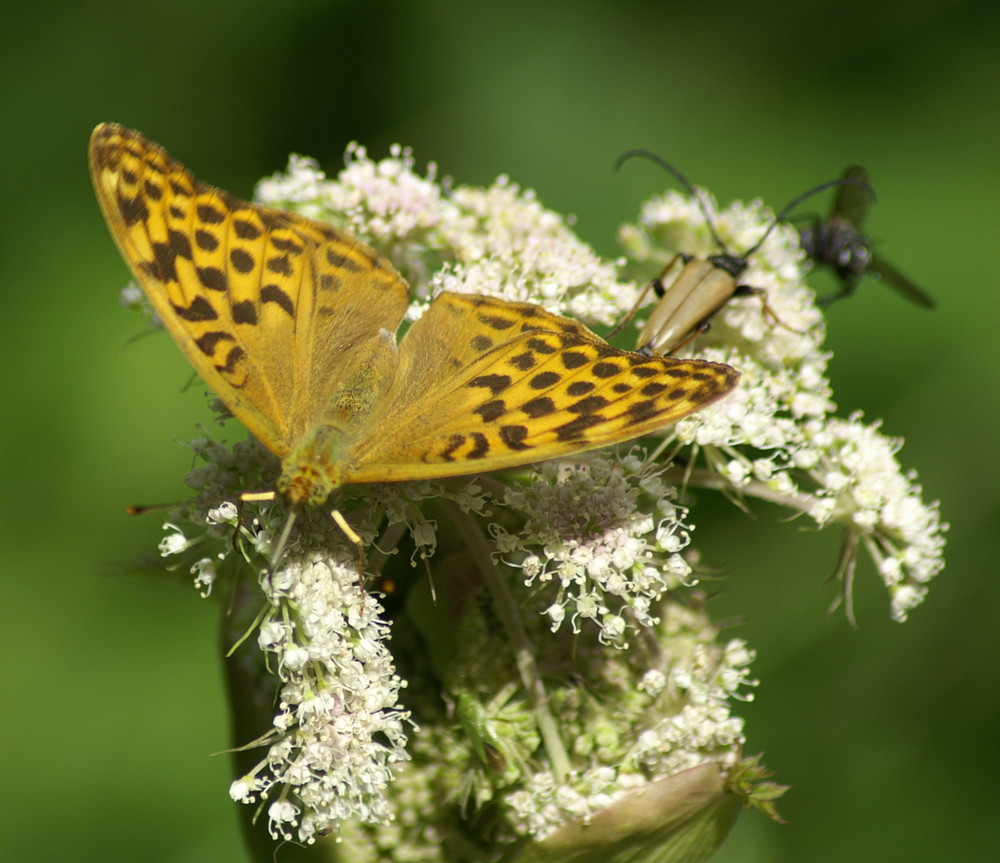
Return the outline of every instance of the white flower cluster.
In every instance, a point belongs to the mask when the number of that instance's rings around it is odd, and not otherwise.
[[[741,281],[765,289],[765,295],[733,298],[688,351],[739,367],[744,379],[735,393],[667,430],[663,445],[690,452],[682,469],[633,449],[545,463],[536,469],[466,481],[356,487],[336,502],[366,544],[368,573],[407,583],[410,601],[392,613],[396,637],[408,646],[390,656],[386,604],[363,592],[355,552],[323,512],[302,513],[279,569],[260,578],[266,609],[255,622],[262,674],[273,673],[277,708],[262,759],[231,786],[234,798],[266,808],[272,835],[309,843],[328,831],[379,848],[380,859],[404,861],[417,845],[428,860],[438,840],[471,841],[458,825],[468,806],[496,805],[496,836],[505,841],[548,835],[569,819],[587,819],[632,788],[708,762],[732,767],[740,758],[744,728],[729,706],[748,684],[752,654],[740,640],[725,645],[688,588],[696,582],[683,556],[693,527],[672,483],[719,488],[776,502],[848,532],[841,572],[849,584],[858,546],[869,550],[891,595],[893,617],[903,620],[941,568],[944,524],[894,458],[898,446],[857,416],[837,420],[823,352],[824,322],[802,277],[804,258],[792,229],[777,225],[753,257]],[[365,240],[391,259],[413,283],[412,321],[443,288],[532,301],[596,324],[611,324],[630,312],[641,291],[573,234],[566,221],[503,177],[486,189],[439,184],[434,167],[419,177],[409,152],[397,147],[386,160],[372,161],[361,146],[350,148],[346,170],[329,180],[311,160],[293,157],[287,173],[260,183],[259,199],[332,222]],[[191,445],[206,463],[188,478],[200,496],[172,519],[162,553],[185,556],[203,596],[247,559],[258,571],[284,521],[281,504],[235,505],[242,491],[273,488],[277,461],[253,441],[228,449],[205,439]],[[622,240],[634,261],[662,267],[678,251],[702,256],[716,252],[701,209],[685,196],[669,194],[647,203],[638,225],[622,228]],[[718,210],[709,202],[717,232],[734,252],[752,247],[770,226],[771,214],[758,202]],[[484,719],[456,746],[455,719],[439,706],[445,700],[484,705]],[[427,734],[406,745],[410,713]],[[413,583],[408,564],[424,563],[430,577]],[[402,704],[402,675],[410,687]]]
[[[677,489],[661,480],[662,465],[644,462],[640,449],[622,457],[610,452],[598,452],[579,462],[555,461],[539,465],[530,484],[512,486],[506,491],[505,505],[526,518],[516,534],[494,524],[493,537],[500,555],[515,554],[527,587],[555,582],[557,591],[546,611],[555,632],[569,615],[573,632],[580,632],[582,621],[593,621],[598,627],[601,642],[626,646],[625,635],[657,624],[654,608],[664,592],[692,582],[690,567],[680,554],[689,541],[689,527],[684,521],[688,511],[674,503]]]
[[[723,401],[678,422],[674,432],[679,441],[702,447],[714,474],[707,483],[714,486],[719,477],[747,496],[757,496],[810,515],[820,527],[838,523],[844,527],[846,556],[840,566],[848,600],[859,544],[868,550],[889,590],[892,618],[901,621],[926,597],[928,581],[943,569],[944,531],[937,503],[925,504],[913,473],[904,473],[894,455],[901,443],[881,435],[878,423],[866,426],[857,413],[845,420],[832,415],[836,408],[826,371],[829,357],[822,349],[825,327],[811,291],[804,283],[805,258],[796,233],[789,225],[776,225],[752,257],[740,282],[764,289],[762,296],[733,297],[713,319],[711,329],[694,344],[699,356],[729,363],[743,371],[741,386]],[[689,197],[670,192],[646,202],[637,225],[624,225],[619,237],[635,261],[663,266],[678,251],[704,256],[718,252],[701,208]],[[729,251],[739,253],[754,246],[773,224],[773,214],[759,202],[732,205],[721,212],[707,191],[699,191],[718,234]]]
[[[377,601],[362,592],[357,567],[332,561],[328,551],[294,555],[277,573],[263,575],[260,583],[270,608],[258,629],[258,645],[263,653],[273,656],[271,664],[281,683],[273,732],[264,739],[270,744],[267,754],[251,771],[232,784],[231,796],[242,803],[269,799],[268,816],[271,836],[309,843],[334,830],[351,817],[367,823],[388,821],[392,814],[386,795],[396,765],[407,760],[405,724],[408,716],[397,701],[401,684],[387,647],[388,630],[380,616],[382,610]]]
[[[314,161],[293,156],[286,173],[260,182],[256,195],[262,203],[294,209],[311,217],[325,219],[370,243],[388,256],[410,281],[414,296],[408,316],[412,321],[425,311],[430,297],[445,289],[489,294],[512,300],[539,302],[551,311],[611,325],[635,302],[639,292],[633,283],[619,279],[614,263],[604,261],[569,229],[564,218],[539,204],[534,194],[500,176],[489,188],[437,184],[433,164],[424,178],[415,173],[411,151],[395,146],[389,159],[372,161],[363,147],[351,145],[346,168],[334,179],[326,179]]]
[[[255,622],[258,648],[277,680],[277,709],[270,731],[254,744],[268,748],[258,763],[230,786],[231,797],[243,803],[266,803],[271,836],[309,843],[322,835],[337,831],[344,821],[385,822],[393,815],[386,793],[397,767],[408,759],[405,725],[409,716],[399,702],[400,681],[388,648],[389,634],[378,599],[364,593],[352,547],[323,519],[307,515],[295,543],[276,572],[263,571],[259,580],[267,611]],[[203,595],[207,595],[221,568],[232,561],[234,531],[257,552],[269,552],[282,515],[274,505],[252,520],[229,501],[205,508],[213,490],[233,496],[233,466],[254,468],[254,460],[261,457],[257,443],[238,445],[243,460],[233,464],[233,451],[203,439],[194,446],[207,464],[190,474],[187,481],[204,492],[186,508],[186,520],[203,526],[203,533],[189,537],[173,523],[165,525],[169,532],[160,549],[165,557],[203,548],[214,539],[217,555],[196,559],[190,568]]]
[[[941,523],[938,502],[927,505],[923,502],[921,488],[912,472],[904,475],[895,456],[901,443],[881,435],[877,424],[870,426],[863,424],[859,413],[846,420],[831,418],[824,422],[812,421],[806,425],[811,448],[802,452],[800,459],[809,463],[806,471],[815,484],[814,502],[808,513],[821,525],[838,521],[846,526],[845,549],[859,539],[868,550],[890,594],[892,618],[903,622],[911,609],[922,603],[927,593],[927,583],[943,569],[944,534],[948,525]],[[849,585],[853,561],[849,558],[842,563],[847,570],[842,574]]]
[[[653,635],[661,650],[650,652],[644,650],[595,653],[582,662],[590,680],[599,681],[592,699],[575,689],[555,690],[550,696],[560,704],[562,728],[573,742],[573,753],[583,766],[564,781],[557,782],[551,771],[535,771],[526,777],[521,787],[507,797],[514,833],[541,839],[571,819],[587,822],[592,815],[617,801],[625,792],[710,761],[729,768],[738,762],[744,739],[742,719],[732,715],[728,704],[733,698],[750,700],[744,687],[757,685],[750,677],[748,667],[755,655],[738,638],[719,648],[714,642],[717,634],[702,611],[669,601],[659,604],[662,620],[646,634]]]

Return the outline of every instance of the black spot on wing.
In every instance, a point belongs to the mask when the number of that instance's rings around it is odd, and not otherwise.
[[[249,300],[243,300],[232,305],[232,314],[234,322],[238,324],[256,325],[259,321],[256,304]]]
[[[181,319],[193,322],[200,322],[217,320],[218,316],[213,306],[203,297],[199,296],[194,299],[189,306],[185,306],[177,304],[172,304],[173,309]]]
[[[582,399],[568,406],[567,410],[573,413],[586,414],[593,414],[610,404],[609,400],[601,396],[594,395]]]
[[[465,435],[459,434],[452,434],[449,439],[448,444],[441,454],[443,460],[450,462],[455,461],[454,454],[464,443],[466,439]]]
[[[500,316],[485,314],[479,314],[478,318],[484,325],[498,331],[503,331],[509,329],[515,325],[515,320]]]
[[[663,411],[656,399],[650,399],[631,404],[628,408],[628,412],[632,421],[636,423],[639,423],[654,417]]]
[[[212,233],[203,229],[197,229],[194,234],[195,240],[195,244],[202,250],[208,252],[213,252],[219,247],[219,239]]]
[[[252,272],[256,263],[254,256],[245,250],[239,248],[235,248],[230,251],[230,263],[236,271],[242,274],[246,274]]]
[[[568,350],[562,353],[559,358],[566,369],[570,370],[578,368],[586,364],[589,360],[588,355],[582,351]]]
[[[232,225],[234,232],[239,239],[248,240],[256,240],[263,234],[258,226],[252,222],[244,219],[234,219]]]
[[[479,387],[489,389],[494,396],[495,396],[507,389],[513,381],[509,375],[491,374],[478,376],[469,381],[467,386],[474,387]]]
[[[201,283],[206,289],[224,292],[228,290],[228,280],[226,276],[222,271],[215,267],[197,267],[196,271]]]
[[[537,390],[547,389],[553,386],[561,379],[561,375],[552,371],[543,371],[532,377],[528,382],[530,387]]]
[[[194,342],[201,352],[207,356],[213,356],[218,345],[222,342],[229,341],[233,341],[233,337],[228,333],[221,331],[211,331],[205,333]]]
[[[584,438],[587,430],[605,421],[603,416],[595,414],[588,414],[580,416],[569,422],[555,428],[558,439],[562,441],[569,441],[578,440]]]
[[[507,412],[506,406],[503,400],[498,399],[494,399],[473,410],[473,412],[479,415],[485,423],[494,421]]]
[[[146,267],[147,271],[160,281],[167,282],[177,281],[176,262],[178,257],[191,260],[192,256],[192,249],[187,236],[178,231],[169,230],[166,242],[152,243],[153,259]]]
[[[269,258],[266,263],[266,269],[270,272],[289,277],[293,276],[293,269],[288,255],[276,256]]]
[[[533,368],[537,365],[537,360],[533,352],[529,351],[525,351],[508,359],[508,363],[516,369],[520,371],[527,371]]]
[[[508,425],[500,428],[499,435],[502,442],[511,450],[523,451],[531,448],[531,446],[523,442],[528,434],[528,428],[522,425]]]
[[[198,219],[202,222],[210,224],[218,224],[224,221],[225,217],[225,213],[213,205],[202,203],[197,206],[197,211]],[[189,194],[184,190],[179,190],[175,188],[175,192],[181,194]]]
[[[578,397],[586,394],[592,391],[596,385],[590,381],[572,381],[567,388],[567,394],[572,397]],[[624,386],[626,390],[630,389],[629,385],[625,384]],[[615,386],[621,386],[620,384]]]
[[[485,457],[489,451],[489,444],[486,436],[477,432],[475,432],[470,435],[474,442],[474,446],[467,454],[467,458],[472,459],[477,459]]]
[[[350,258],[336,251],[331,247],[327,247],[325,253],[327,261],[330,265],[354,273],[362,272],[363,267]]]
[[[270,243],[277,251],[290,254],[300,254],[303,250],[303,246],[291,239],[287,239],[278,237],[270,237]]]
[[[537,418],[548,415],[556,411],[556,406],[552,399],[545,397],[538,397],[528,402],[521,406],[520,410],[532,418]]]
[[[217,365],[216,368],[224,374],[231,374],[244,359],[246,355],[244,350],[240,347],[234,346],[228,353],[225,363],[221,366]]]
[[[146,207],[146,202],[139,198],[127,198],[118,194],[118,212],[121,213],[122,220],[125,224],[130,226],[140,222],[145,222],[149,217],[149,211]]]
[[[277,285],[266,285],[260,290],[261,301],[265,303],[269,302],[274,303],[284,310],[290,317],[294,317],[294,305],[290,296]]]
[[[606,361],[602,361],[594,364],[590,372],[596,377],[604,379],[616,376],[622,372],[622,366],[616,363]]]
[[[540,354],[550,355],[556,352],[560,348],[545,340],[537,337],[533,337],[528,339],[526,344],[529,349]]]

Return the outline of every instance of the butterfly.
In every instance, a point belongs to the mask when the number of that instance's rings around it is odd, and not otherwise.
[[[397,344],[395,334],[409,303],[409,287],[383,255],[329,224],[243,200],[205,184],[142,134],[115,124],[101,124],[92,132],[88,161],[97,197],[113,238],[160,318],[207,385],[282,465],[275,489],[294,509],[320,505],[345,484],[417,480],[475,474],[580,452],[644,435],[710,404],[736,388],[741,373],[727,365],[704,361],[646,357],[612,347],[581,324],[533,304],[452,292],[441,292]]]
[[[711,236],[721,251],[706,258],[700,258],[682,253],[677,254],[643,292],[631,314],[643,303],[648,292],[652,290],[660,299],[649,315],[637,341],[637,350],[646,355],[672,354],[708,329],[712,317],[733,297],[755,295],[760,297],[765,314],[780,323],[777,316],[768,306],[763,289],[740,283],[740,279],[748,267],[750,258],[762,245],[775,227],[805,199],[831,186],[855,182],[843,178],[819,186],[797,197],[780,212],[754,246],[740,254],[729,251],[719,236],[703,199],[683,174],[656,154],[645,150],[630,150],[618,158],[616,167],[629,158],[640,156],[654,161],[677,178],[701,209]]]
[[[860,230],[874,197],[868,172],[862,167],[854,165],[844,170],[843,179],[855,181],[842,186],[838,191],[829,217],[824,222],[815,217],[810,224],[800,230],[801,247],[813,261],[829,268],[840,282],[841,292],[823,301],[828,303],[853,293],[863,275],[884,281],[917,305],[930,309],[936,306],[935,300],[911,281],[893,266],[874,253],[870,240]]]

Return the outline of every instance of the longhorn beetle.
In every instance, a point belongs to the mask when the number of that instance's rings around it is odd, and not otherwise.
[[[747,268],[749,259],[760,247],[777,224],[807,198],[830,187],[862,182],[855,179],[842,178],[822,184],[796,198],[781,211],[754,246],[742,254],[731,253],[718,235],[704,200],[680,171],[657,155],[647,150],[630,150],[617,159],[616,168],[629,158],[640,156],[650,159],[672,174],[697,203],[703,214],[712,237],[722,251],[702,259],[679,252],[645,290],[636,305],[641,305],[650,287],[661,299],[647,319],[637,342],[637,351],[647,355],[671,354],[708,329],[712,318],[733,296],[760,295],[767,315],[779,320],[767,304],[762,289],[742,284],[738,281]],[[680,261],[681,270],[667,283],[665,279]]]

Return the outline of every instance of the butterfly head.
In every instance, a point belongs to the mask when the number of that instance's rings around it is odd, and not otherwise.
[[[294,463],[289,461],[284,466],[277,484],[277,491],[294,507],[302,505],[319,506],[326,502],[332,492],[340,485],[339,481],[318,465],[305,462]]]
[[[344,483],[344,439],[342,430],[334,426],[321,426],[298,443],[282,461],[282,471],[275,487],[293,507],[301,505],[319,506],[325,503],[332,492]]]

